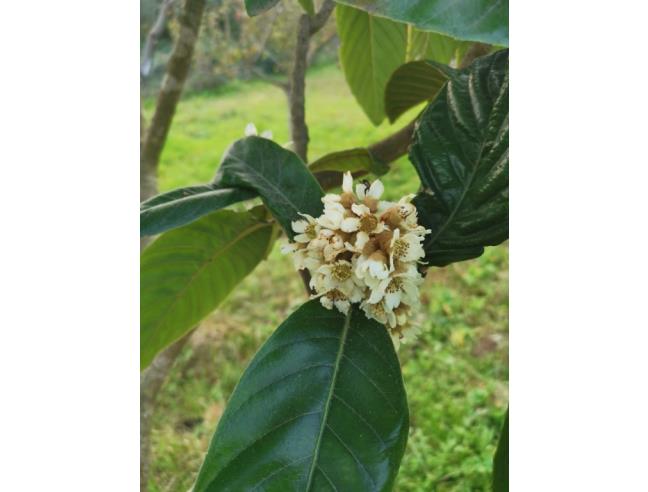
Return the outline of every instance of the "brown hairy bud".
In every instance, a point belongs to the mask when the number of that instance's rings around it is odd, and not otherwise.
[[[345,192],[340,195],[340,202],[345,208],[350,209],[351,207],[355,202],[354,196],[353,193],[352,193]]]
[[[363,255],[368,256],[372,255],[378,248],[379,247],[375,240],[369,240],[364,246],[362,252]]]
[[[402,218],[399,209],[396,207],[391,207],[382,214],[381,219],[388,225],[393,229],[399,226],[402,220]]]
[[[369,208],[372,213],[374,213],[377,211],[379,202],[378,200],[374,198],[369,196],[365,196],[364,200],[363,200],[365,205]]]
[[[390,249],[390,244],[393,234],[391,231],[386,230],[375,236],[376,241],[378,242],[379,246],[384,252],[389,253]]]

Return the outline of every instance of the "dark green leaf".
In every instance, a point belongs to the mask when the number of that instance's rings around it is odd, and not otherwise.
[[[367,148],[354,148],[328,154],[313,162],[308,166],[312,173],[326,171],[349,172],[365,171],[377,175],[383,175],[389,170],[388,166],[375,160]]]
[[[387,82],[392,72],[405,61],[407,41],[406,26],[383,18],[375,17],[355,8],[340,5],[336,6],[336,17],[340,42],[340,61],[348,84],[355,98],[374,125],[380,124],[384,118],[384,93]]]
[[[509,411],[507,410],[504,423],[502,428],[500,437],[494,458],[493,471],[493,488],[494,492],[509,492]]]
[[[419,212],[420,222],[432,231],[425,240],[426,261],[431,265],[440,266],[481,255],[485,246],[499,244],[508,238],[508,49],[476,60],[468,69],[454,73],[435,100],[424,111],[416,128],[410,158],[417,170],[425,189],[413,200]]]
[[[310,15],[314,15],[315,13],[315,9],[314,5],[313,0],[298,0],[299,3],[306,12]]]
[[[158,352],[182,336],[218,306],[238,283],[264,258],[273,240],[272,227],[269,223],[259,221],[248,212],[238,213],[227,210],[222,210],[206,216],[183,227],[164,233],[142,252],[140,264],[140,361],[142,368],[146,367]]]
[[[245,7],[247,12],[249,16],[255,16],[260,14],[270,9],[276,5],[280,0],[245,0]]]
[[[447,80],[446,72],[452,69],[435,63],[426,61],[413,61],[400,66],[391,76],[385,89],[385,109],[390,122],[394,122],[397,118],[411,108],[423,102],[433,100],[439,93]]]
[[[339,3],[345,4],[365,10],[373,15],[385,17],[393,20],[411,24],[424,31],[431,31],[450,36],[456,39],[508,46],[508,0],[454,0],[450,2],[443,0],[335,0]]]
[[[199,185],[174,190],[154,197],[142,203],[140,207],[140,236],[153,235],[190,223],[203,216],[234,203],[255,197],[257,194],[251,190],[232,188],[226,188],[220,189],[213,185]]]
[[[237,141],[227,150],[213,183],[219,187],[245,188],[256,191],[261,197],[264,203],[291,238],[294,237],[290,222],[299,218],[299,212],[318,217],[324,208],[321,199],[323,192],[316,179],[297,155],[268,139],[254,136],[250,136]]]
[[[368,318],[355,306],[347,317],[338,312],[325,310],[317,300],[312,300],[293,313],[276,331],[255,356],[239,382],[219,423],[194,488],[194,492],[219,491],[388,491],[392,488],[406,444],[408,428],[408,409],[399,363],[390,338],[383,326]]]

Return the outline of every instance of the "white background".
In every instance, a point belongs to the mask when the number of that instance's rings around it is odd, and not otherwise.
[[[10,2],[3,6],[0,46],[2,69],[0,80],[0,177],[0,289],[0,490],[137,491],[139,478],[138,355],[139,6],[135,0],[112,1]],[[510,209],[511,443],[511,490],[515,492],[554,491],[648,491],[647,459],[648,425],[648,218],[648,134],[646,10],[639,2],[511,2],[511,205]]]

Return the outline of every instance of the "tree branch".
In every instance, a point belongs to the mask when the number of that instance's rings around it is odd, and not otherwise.
[[[140,492],[146,492],[148,488],[148,480],[150,461],[152,419],[158,394],[180,352],[187,342],[194,330],[192,330],[157,355],[149,367],[140,374]]]
[[[153,64],[153,55],[158,41],[163,32],[174,0],[162,0],[157,18],[147,36],[143,50],[140,71],[141,78],[146,78],[151,72]]]
[[[290,84],[289,103],[291,136],[295,151],[303,161],[307,163],[307,153],[309,138],[308,128],[305,119],[305,76],[308,63],[308,56],[311,37],[323,27],[330,16],[335,5],[333,0],[324,0],[318,12],[312,17],[303,13],[299,18],[297,29],[297,36]]]
[[[255,67],[251,68],[251,70],[256,76],[268,83],[275,86],[280,89],[286,94],[289,94],[290,90],[290,83],[286,80],[275,78],[268,75],[261,70]]]
[[[168,133],[189,69],[205,5],[205,0],[186,0],[180,19],[180,33],[171,55],[158,97],[154,114],[142,146],[140,161],[140,176],[143,183],[147,181],[156,174],[160,155]],[[149,197],[140,196],[141,201]]]
[[[140,111],[140,134],[141,138],[140,159],[140,201],[144,200],[157,192],[157,169],[160,155],[164,144],[187,76],[205,5],[205,0],[185,0],[180,20],[180,33],[174,47],[158,97],[154,114],[148,130],[144,132],[144,117]],[[190,336],[190,332],[158,355],[147,369],[142,372],[140,382],[140,492],[148,491],[148,478],[151,445],[150,438],[153,414],[158,393],[180,351]],[[148,238],[144,238],[140,243],[141,249],[145,247]]]

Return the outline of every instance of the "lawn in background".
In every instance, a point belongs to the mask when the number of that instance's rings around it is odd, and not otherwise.
[[[440,269],[431,269],[422,288],[421,336],[414,343],[402,346],[399,352],[410,408],[411,429],[407,448],[395,489],[401,492],[455,491],[489,491],[491,460],[508,397],[508,246],[488,248],[481,258]],[[189,490],[226,402],[249,360],[271,333],[305,298],[300,280],[290,259],[279,254],[281,239],[267,260],[248,276],[223,305],[202,324],[180,356],[161,394],[154,421],[153,454],[150,489],[157,492]],[[188,96],[180,103],[160,164],[160,191],[209,181],[213,177],[222,154],[230,143],[243,136],[244,126],[252,120],[260,131],[270,129],[278,143],[288,142],[286,100],[277,88],[263,83],[239,84],[217,93]],[[365,145],[386,136],[415,116],[415,109],[393,126],[373,127],[356,104],[336,66],[330,66],[310,72],[307,82],[307,118],[311,135],[310,160],[332,151]],[[405,157],[400,159],[383,179],[390,200],[418,189],[416,173]],[[145,108],[150,113],[152,101],[145,101]]]

